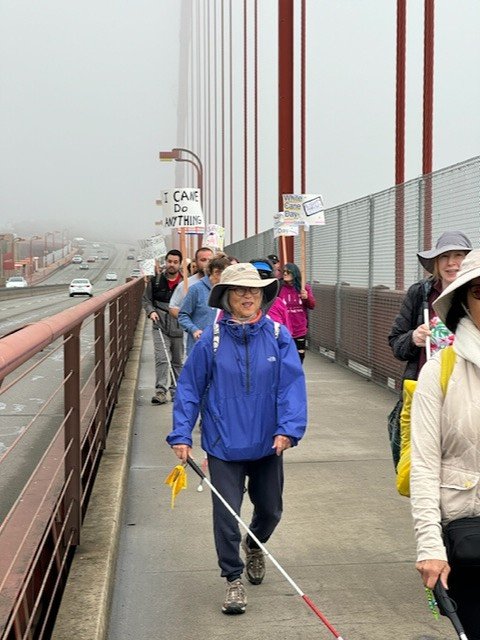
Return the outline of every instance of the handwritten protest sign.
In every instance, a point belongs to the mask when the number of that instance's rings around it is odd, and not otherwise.
[[[215,251],[223,251],[224,246],[225,230],[222,226],[214,224],[207,225],[204,241],[204,246],[209,247]]]
[[[285,222],[284,212],[279,212],[273,216],[274,221],[273,226],[274,238],[285,237],[298,236],[299,230],[298,224],[295,224],[291,222]]]
[[[164,217],[163,224],[164,228],[169,229],[174,228],[178,229],[192,227],[199,229],[203,232],[204,226],[204,219],[201,206],[200,191],[199,189],[188,187],[181,187],[173,189],[163,190],[161,196],[160,202],[162,205]],[[196,233],[200,231],[193,231]]]

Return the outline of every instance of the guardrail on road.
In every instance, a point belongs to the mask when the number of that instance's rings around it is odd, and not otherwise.
[[[138,279],[104,293],[75,307],[28,326],[0,340],[0,394],[14,393],[15,385],[28,383],[43,365],[54,374],[52,363],[64,362],[50,395],[8,449],[0,457],[0,466],[11,460],[22,445],[22,441],[45,421],[54,422],[54,436],[42,448],[40,460],[0,527],[0,636],[2,640],[22,638],[48,639],[55,610],[65,583],[74,546],[79,544],[81,525],[107,434],[140,311],[144,282]]]

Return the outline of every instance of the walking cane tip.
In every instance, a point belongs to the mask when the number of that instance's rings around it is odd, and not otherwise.
[[[203,492],[203,485],[204,484],[200,483],[197,488],[197,492]]]

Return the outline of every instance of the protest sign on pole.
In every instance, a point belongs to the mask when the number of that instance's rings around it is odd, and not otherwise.
[[[273,216],[274,220],[273,224],[273,228],[274,238],[293,236],[298,236],[299,230],[299,226],[297,223],[293,223],[290,219],[287,223],[285,220],[284,212],[279,212]]]
[[[201,206],[200,189],[188,187],[180,187],[161,191],[161,199],[163,218],[163,225],[165,229],[178,228],[197,228],[203,232],[204,226],[204,219]]]
[[[204,246],[211,248],[214,252],[217,251],[223,251],[224,246],[225,230],[222,226],[215,224],[208,224],[206,229],[204,241]]]
[[[161,235],[156,235],[139,241],[140,250],[137,253],[139,266],[142,270],[143,275],[154,275],[156,265],[158,268],[160,259],[166,255],[167,251],[164,237]]]
[[[183,258],[182,266],[183,272],[184,289],[188,290],[188,277],[186,259],[186,233],[203,233],[205,225],[201,204],[201,200],[200,189],[189,187],[179,187],[162,191],[160,202],[163,210],[163,226],[167,229],[178,229],[180,236],[180,248]]]
[[[324,206],[323,197],[319,194],[283,194],[284,211],[285,219],[290,221],[294,219],[298,220],[297,224],[301,224],[300,231],[300,267],[302,279],[302,289],[305,289],[306,273],[306,226],[321,225],[325,225]]]
[[[285,221],[296,221],[310,226],[315,225],[325,225],[323,196],[316,194],[283,194],[284,211]]]

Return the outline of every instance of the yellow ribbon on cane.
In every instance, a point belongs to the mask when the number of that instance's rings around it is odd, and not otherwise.
[[[171,497],[171,507],[173,510],[176,497],[181,490],[187,488],[187,476],[185,468],[183,465],[176,465],[173,470],[169,473],[164,482],[172,488]]]

